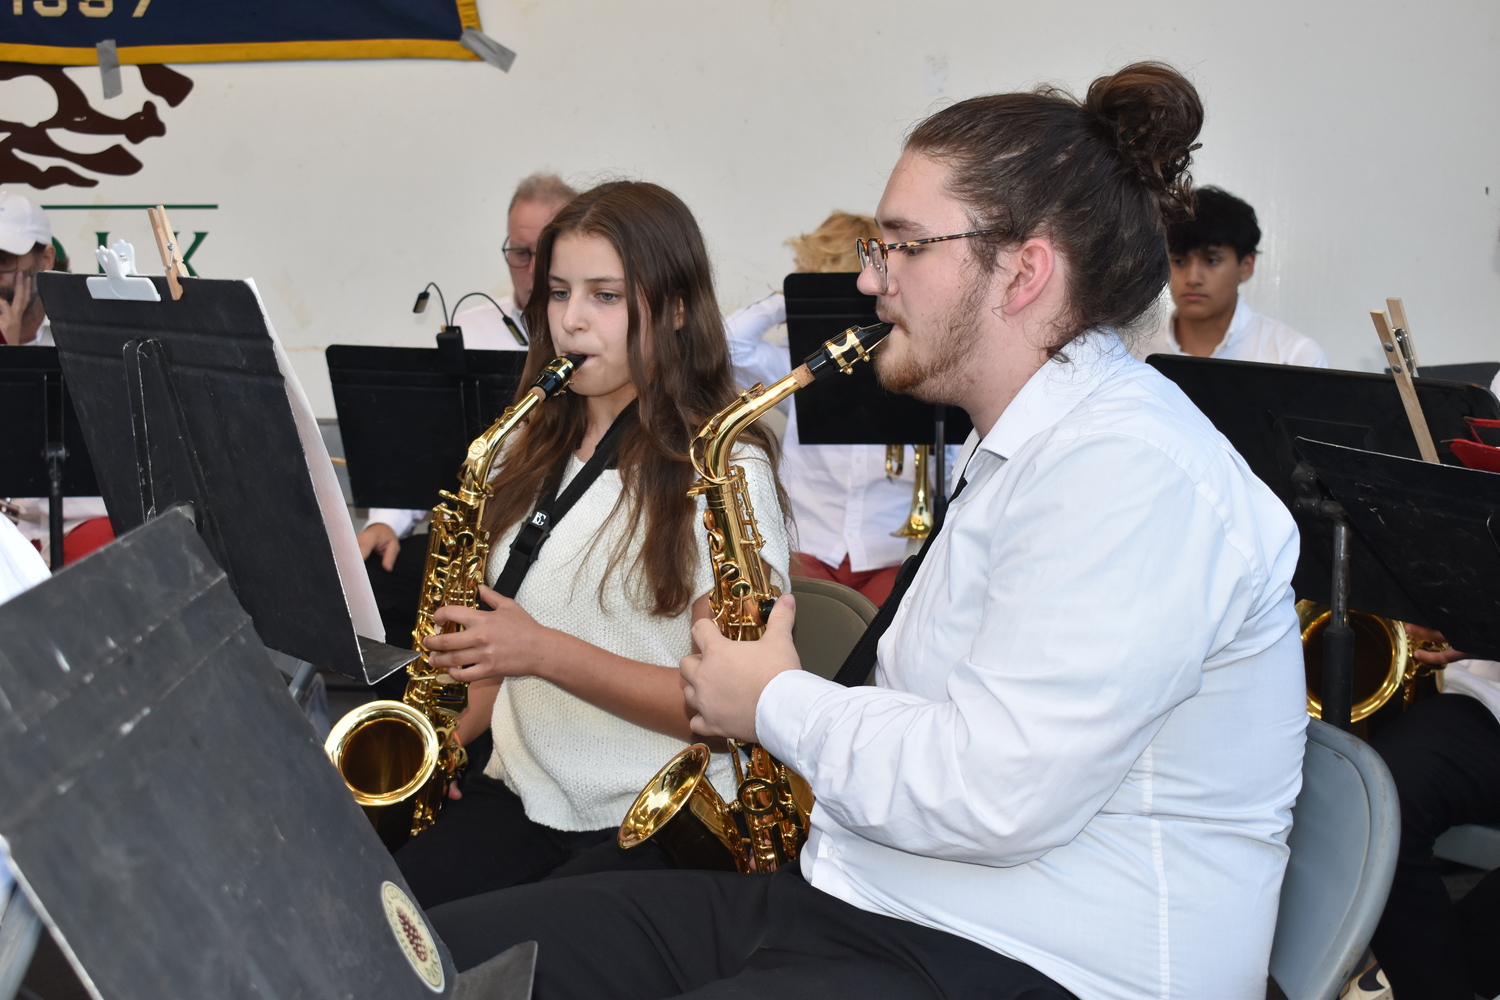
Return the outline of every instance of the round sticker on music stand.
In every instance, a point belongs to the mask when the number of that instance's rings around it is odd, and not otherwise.
[[[444,971],[436,943],[420,911],[404,892],[394,883],[387,881],[382,884],[382,898],[387,918],[397,942],[418,976],[433,992],[442,992],[444,984]]]

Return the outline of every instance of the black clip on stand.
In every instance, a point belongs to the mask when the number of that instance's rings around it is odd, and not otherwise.
[[[1355,636],[1348,623],[1350,579],[1349,525],[1343,508],[1337,501],[1323,497],[1315,472],[1304,462],[1298,464],[1292,475],[1292,481],[1297,492],[1294,508],[1298,514],[1326,519],[1332,527],[1332,540],[1329,626],[1324,630],[1321,688],[1322,720],[1348,732],[1351,728]]]

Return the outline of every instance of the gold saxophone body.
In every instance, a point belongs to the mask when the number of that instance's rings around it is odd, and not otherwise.
[[[813,796],[806,782],[759,745],[730,741],[737,788],[735,801],[727,804],[705,778],[711,754],[706,744],[694,744],[669,761],[637,797],[620,828],[617,841],[627,850],[655,837],[681,867],[767,873],[795,859],[808,832]],[[706,498],[705,526],[715,585],[710,597],[713,618],[722,635],[735,640],[759,640],[779,591],[768,583],[759,553],[763,543],[746,487],[744,469],[731,463],[731,455],[740,434],[769,410],[805,386],[836,371],[850,373],[853,364],[868,359],[892,328],[887,324],[851,328],[826,343],[794,371],[768,387],[757,384],[708,421],[693,439],[690,454],[698,477],[689,494]]]
[[[345,715],[331,730],[324,748],[356,799],[388,845],[396,846],[430,826],[443,802],[446,787],[468,759],[464,749],[453,738],[457,717],[467,703],[467,685],[431,666],[423,639],[446,630],[434,624],[433,615],[443,606],[477,607],[491,546],[482,525],[491,489],[488,481],[505,440],[541,402],[565,390],[582,355],[566,355],[545,366],[525,395],[470,444],[459,478],[458,492],[442,491],[443,502],[433,509],[413,647],[421,654],[407,667],[408,681],[401,701],[381,700],[368,703]]]

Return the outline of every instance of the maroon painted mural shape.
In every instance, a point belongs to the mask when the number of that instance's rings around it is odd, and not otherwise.
[[[21,183],[40,190],[61,185],[93,188],[99,181],[64,165],[41,167],[15,154],[63,161],[89,173],[116,176],[134,174],[142,168],[142,162],[120,143],[95,153],[77,153],[58,143],[51,134],[57,130],[92,135],[120,136],[133,145],[152,137],[164,135],[166,130],[153,101],[147,101],[139,111],[124,118],[115,118],[93,107],[80,87],[59,67],[0,62],[0,81],[33,76],[53,87],[58,105],[54,116],[32,126],[0,119],[0,132],[9,133],[0,143],[0,183]],[[145,65],[138,67],[145,88],[174,107],[181,103],[193,88],[193,82],[184,75],[163,65]]]

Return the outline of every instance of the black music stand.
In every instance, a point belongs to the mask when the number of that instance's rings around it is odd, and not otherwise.
[[[1470,383],[1488,388],[1500,370],[1500,362],[1476,362],[1442,365],[1421,365],[1420,371],[1425,377]]]
[[[453,489],[468,447],[513,401],[524,371],[527,352],[454,349],[441,344],[435,349],[330,345],[325,352],[355,506],[412,509],[432,507],[438,502],[438,490]]]
[[[1402,585],[1349,527],[1340,506],[1327,497],[1310,467],[1298,460],[1295,439],[1306,438],[1416,459],[1419,452],[1393,379],[1388,375],[1157,354],[1147,361],[1176,383],[1228,439],[1253,470],[1291,510],[1301,533],[1301,552],[1293,584],[1298,596],[1333,606],[1336,618],[1343,607],[1403,621],[1417,620],[1421,617]],[[1500,408],[1488,390],[1470,384],[1416,378],[1417,395],[1435,439],[1468,437],[1464,416],[1498,417]],[[1324,720],[1347,730],[1352,695],[1352,633],[1331,628],[1325,632],[1323,698]],[[1457,463],[1448,448],[1438,447],[1445,460]]]
[[[1297,448],[1344,511],[1354,530],[1397,580],[1422,614],[1413,621],[1442,631],[1454,647],[1481,658],[1500,660],[1500,474],[1387,455],[1299,438]]]
[[[63,565],[63,498],[67,496],[97,496],[99,491],[91,460],[77,418],[67,392],[55,347],[10,347],[0,351],[0,425],[7,429],[0,437],[0,496],[18,498],[49,497],[50,564],[54,571]]]
[[[191,503],[202,536],[250,614],[265,645],[317,666],[370,682],[394,672],[416,655],[376,640],[384,634],[347,511],[315,420],[274,336],[252,283],[188,278],[182,299],[172,301],[165,278],[152,278],[162,301],[133,301],[92,297],[86,276],[46,272],[38,278],[63,366],[116,534],[121,534],[177,503]]]
[[[0,831],[20,886],[91,995],[120,1000],[354,997],[390,1000],[442,997],[522,1000],[529,995],[534,946],[521,946],[462,976],[414,903],[396,864],[335,770],[266,655],[252,625],[183,506],[170,509],[0,608]]]
[[[946,506],[946,453],[943,444],[963,444],[973,427],[962,409],[923,403],[911,397],[890,392],[881,387],[872,364],[859,364],[847,375],[825,381],[816,388],[795,396],[795,418],[801,444],[925,444],[933,446],[937,507]],[[784,279],[790,359],[801,359],[817,350],[826,341],[851,326],[876,324],[875,299],[857,290],[858,272],[842,273],[792,273]]]

